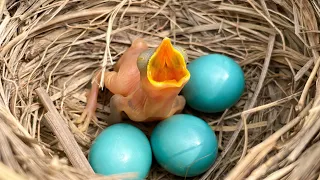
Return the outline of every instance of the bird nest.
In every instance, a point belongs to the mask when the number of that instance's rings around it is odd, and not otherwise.
[[[94,73],[98,70],[108,71],[136,37],[143,37],[149,47],[156,47],[164,37],[170,37],[173,43],[185,47],[190,61],[200,56],[211,53],[227,54],[240,64],[245,73],[246,85],[245,91],[238,103],[222,113],[210,114],[197,112],[188,107],[184,108],[184,113],[191,113],[207,121],[217,135],[219,142],[219,154],[215,163],[208,171],[194,179],[292,179],[315,179],[319,178],[320,156],[319,85],[318,80],[320,60],[319,55],[319,27],[320,5],[318,0],[280,0],[258,1],[248,0],[234,1],[208,0],[202,1],[122,0],[62,0],[58,1],[50,0],[1,0],[0,5],[0,56],[1,60],[0,97],[0,179],[75,179],[121,179],[120,175],[103,177],[93,173],[86,159],[92,141],[108,125],[105,121],[109,114],[109,104],[110,94],[107,89],[100,90],[98,108],[96,113],[98,120],[92,123],[86,132],[79,131],[78,126],[75,121],[81,114],[86,104],[85,90],[89,88]],[[148,179],[178,179],[155,164],[148,175]],[[147,125],[141,123],[136,125],[143,130],[148,129]]]

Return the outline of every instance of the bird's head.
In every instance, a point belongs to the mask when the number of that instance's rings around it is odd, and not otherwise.
[[[139,57],[137,62],[139,70],[141,75],[153,88],[160,89],[172,88],[177,89],[182,89],[184,85],[188,82],[190,78],[190,74],[187,68],[186,62],[188,57],[185,50],[181,47],[172,45],[169,38],[164,38],[160,45],[156,48],[149,49],[141,53]]]

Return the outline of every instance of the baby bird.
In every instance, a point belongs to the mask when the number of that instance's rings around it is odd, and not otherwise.
[[[182,111],[186,103],[185,98],[179,94],[183,87],[190,80],[190,75],[186,63],[188,59],[186,52],[182,47],[178,46],[172,45],[169,38],[164,38],[160,45],[156,48],[149,48],[142,38],[137,38],[121,57],[114,67],[114,71],[106,72],[103,74],[104,78],[104,84],[107,89],[114,94],[111,98],[110,103],[110,107],[111,113],[107,120],[108,125],[122,122],[122,111],[133,121],[141,122],[162,120]],[[95,119],[95,113],[97,106],[97,100],[99,89],[97,82],[100,82],[101,74],[100,71],[95,77],[95,81],[92,85],[91,89],[87,96],[87,103],[84,111],[76,123],[83,123],[79,127],[80,131],[85,131],[88,127],[92,119]]]

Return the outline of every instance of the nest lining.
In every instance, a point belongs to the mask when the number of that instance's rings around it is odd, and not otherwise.
[[[240,64],[245,73],[246,83],[246,90],[241,99],[235,106],[220,114],[208,114],[200,113],[186,107],[183,113],[192,113],[206,120],[216,133],[219,139],[219,157],[212,168],[196,179],[262,179],[313,179],[319,176],[318,162],[319,150],[318,135],[320,127],[318,120],[319,112],[318,108],[319,98],[317,79],[320,62],[319,57],[319,3],[315,1],[234,1],[97,1],[90,0],[84,1],[42,1],[38,0],[24,1],[0,1],[0,55],[1,59],[0,108],[0,139],[2,146],[0,150],[0,172],[0,178],[9,179],[81,179],[103,178],[97,175],[86,173],[71,164],[62,144],[46,122],[46,111],[36,92],[37,88],[42,87],[50,97],[55,107],[72,132],[82,151],[86,156],[93,139],[108,125],[103,121],[109,114],[108,102],[110,95],[107,90],[101,91],[97,113],[98,121],[92,124],[86,133],[80,132],[74,122],[80,115],[85,105],[85,89],[89,87],[94,72],[98,70],[108,71],[136,37],[143,37],[150,47],[156,47],[164,37],[170,37],[172,42],[185,48],[190,60],[209,53],[222,53],[231,57]],[[148,179],[177,179],[156,165],[151,170]],[[144,124],[135,124],[143,130],[149,128]],[[110,180],[114,177],[102,177]]]

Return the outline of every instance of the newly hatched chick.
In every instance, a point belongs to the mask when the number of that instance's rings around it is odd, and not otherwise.
[[[183,87],[190,80],[190,74],[187,68],[186,63],[188,58],[185,50],[181,47],[172,45],[169,38],[164,38],[160,45],[156,48],[152,48],[148,49],[147,44],[140,38],[135,40],[129,48],[124,53],[115,66],[115,71],[104,72],[104,86],[114,94],[110,101],[110,106],[111,114],[107,120],[108,124],[120,123],[122,119],[121,113],[125,112],[128,117],[133,121],[139,122],[161,120],[180,112],[184,107],[186,103],[185,98],[179,94]],[[90,91],[87,96],[87,104],[85,110],[76,122],[84,124],[79,127],[81,131],[86,131],[91,120],[95,118],[95,113],[97,105],[97,101],[99,86],[97,83],[93,83]],[[95,82],[100,82],[101,73],[97,73]]]

